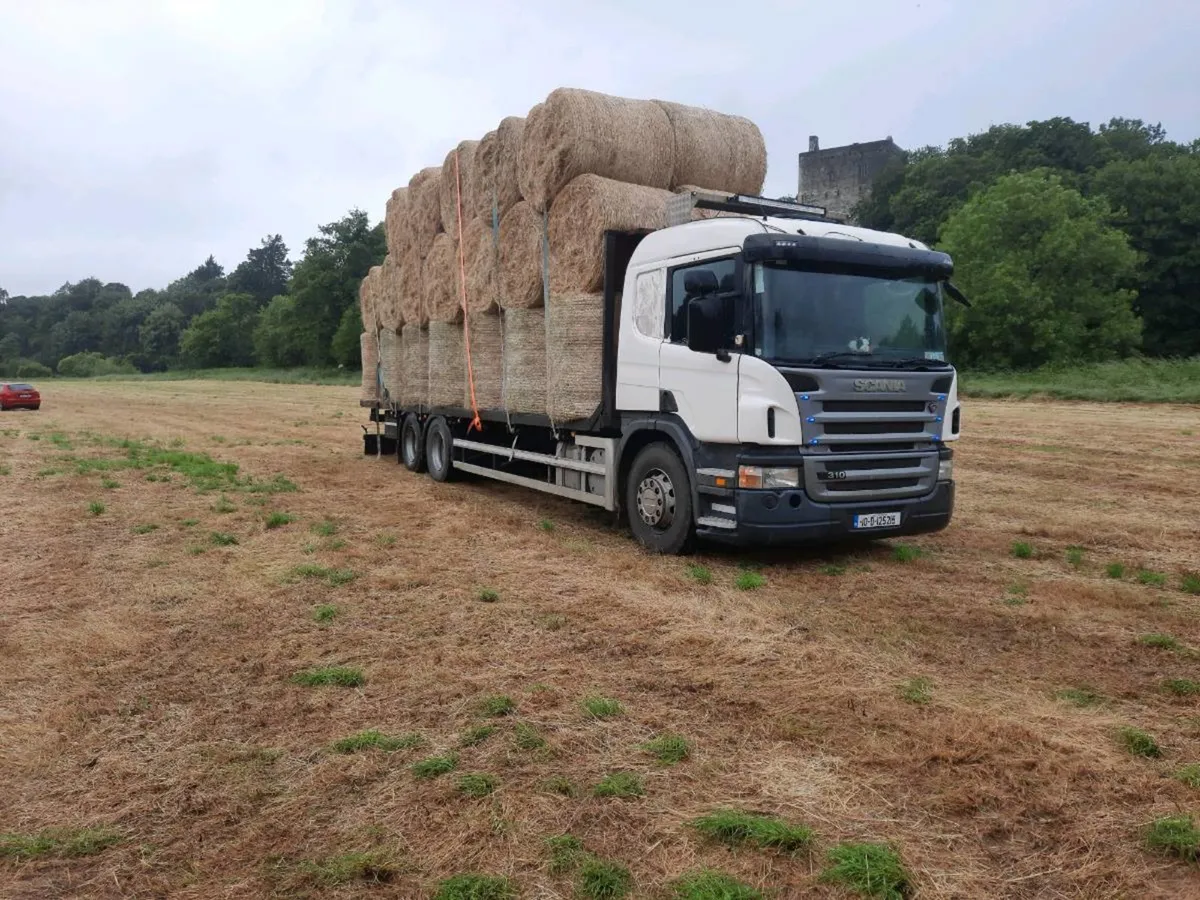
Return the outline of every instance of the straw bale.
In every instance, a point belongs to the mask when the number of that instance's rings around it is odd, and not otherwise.
[[[382,376],[382,391],[381,399],[390,402],[400,402],[402,394],[403,366],[403,352],[401,335],[394,330],[385,327],[380,330],[378,338],[378,352]]]
[[[466,287],[468,312],[495,312],[499,306],[499,287],[496,266],[498,253],[490,221],[477,218],[472,220],[465,229],[463,246],[466,266]]]
[[[529,113],[523,135],[519,165],[519,183],[522,196],[540,212],[548,208],[562,188],[580,175],[593,174],[620,181],[665,189],[670,186],[674,169],[674,133],[664,108],[653,101],[635,100],[576,89],[561,88],[552,92],[544,103]]]
[[[475,215],[491,224],[494,206],[499,219],[521,198],[518,171],[521,142],[526,120],[520,117],[505,117],[496,130],[490,132],[481,140],[476,152],[476,178]]]
[[[428,328],[429,342],[429,406],[442,406],[459,407],[462,403],[465,381],[465,361],[463,329],[461,324],[431,321]]]
[[[441,183],[441,167],[429,167],[417,173],[409,183],[408,198],[408,215],[403,221],[408,225],[402,229],[403,243],[412,247],[420,258],[424,259],[430,250],[435,237],[442,229],[440,201]]]
[[[471,395],[469,379],[472,373],[475,387],[475,401],[478,409],[500,409],[503,403],[502,386],[502,332],[499,312],[473,313],[468,316],[465,336],[469,341],[471,365],[464,388],[462,406],[471,408]]]
[[[461,322],[462,310],[459,293],[460,267],[457,244],[448,234],[442,233],[436,237],[432,247],[422,266],[422,282],[421,286],[423,310],[429,322]]]
[[[360,314],[365,330],[374,332],[378,325],[378,315],[373,288],[373,277],[374,267],[362,279],[359,286],[359,296]]]
[[[561,191],[550,211],[548,227],[550,254],[550,288],[553,293],[594,292],[603,289],[604,255],[604,230],[632,231],[655,230],[666,225],[666,204],[672,195],[669,191],[609,180],[595,175],[581,175]]]
[[[380,280],[380,297],[377,313],[378,320],[381,327],[397,330],[403,325],[404,319],[400,301],[402,274],[398,258],[388,253],[381,267]]]
[[[601,400],[603,332],[603,295],[584,293],[551,294],[548,313],[546,347],[547,375],[547,406],[551,418],[557,421],[571,421],[586,418],[592,414]]]
[[[365,332],[360,335],[360,352],[362,364],[361,392],[360,396],[361,400],[374,403],[379,400],[378,381],[379,353],[376,335],[372,332]]]
[[[405,245],[402,249],[400,260],[400,282],[398,286],[398,303],[401,322],[406,323],[426,324],[428,320],[424,307],[422,293],[422,261],[414,245]]]
[[[414,406],[426,404],[428,400],[429,368],[429,330],[417,324],[406,324],[401,332],[402,358],[401,387],[401,403],[406,406]]]
[[[757,195],[761,193],[767,170],[767,156],[764,138],[758,127],[748,119],[701,108],[663,101],[655,101],[665,112],[671,125],[674,141],[672,187],[689,184],[731,193]]]
[[[542,273],[542,215],[534,210],[530,203],[522,201],[514,205],[500,223],[498,269],[501,307],[523,309],[540,307],[544,304]]]
[[[448,153],[441,170],[440,191],[440,214],[443,230],[457,239],[459,234],[459,211],[457,191],[461,183],[461,206],[463,227],[474,216],[476,188],[476,171],[475,158],[479,141],[462,141],[456,148]],[[458,170],[456,179],[455,154],[458,158]]]
[[[388,253],[398,257],[405,240],[405,231],[409,210],[408,187],[399,187],[394,189],[386,205],[385,218],[385,236]]]
[[[503,312],[502,358],[503,364],[503,405],[510,413],[546,414],[546,348],[545,311],[541,309],[508,309]]]

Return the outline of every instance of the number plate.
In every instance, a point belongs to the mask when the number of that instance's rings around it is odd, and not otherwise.
[[[892,527],[898,527],[901,523],[901,512],[889,512],[887,513],[878,513],[855,515],[853,521],[853,528],[858,529],[866,529]]]

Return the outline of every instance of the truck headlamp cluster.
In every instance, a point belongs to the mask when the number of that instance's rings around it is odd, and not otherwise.
[[[738,470],[738,484],[739,488],[758,489],[769,489],[798,488],[800,484],[800,476],[799,469],[794,467],[776,467],[740,466]]]

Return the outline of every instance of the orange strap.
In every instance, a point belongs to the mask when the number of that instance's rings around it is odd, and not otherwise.
[[[468,428],[468,432],[472,429],[483,431],[477,404],[471,350],[465,279],[465,264],[463,240],[461,180],[457,147],[454,155],[455,162],[458,250],[460,269],[460,296],[464,322],[464,336],[465,352],[473,418]]]

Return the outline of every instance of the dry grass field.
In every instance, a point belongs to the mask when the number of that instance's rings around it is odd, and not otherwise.
[[[959,499],[955,524],[940,535],[851,549],[651,558],[592,509],[491,483],[436,484],[387,460],[362,457],[356,389],[216,382],[55,383],[40,413],[0,415],[0,898],[129,897],[669,898],[724,900],[765,897],[856,898],[869,877],[883,898],[1200,898],[1200,869],[1188,857],[1187,815],[1200,815],[1200,407],[985,401],[969,403],[958,453]]]

